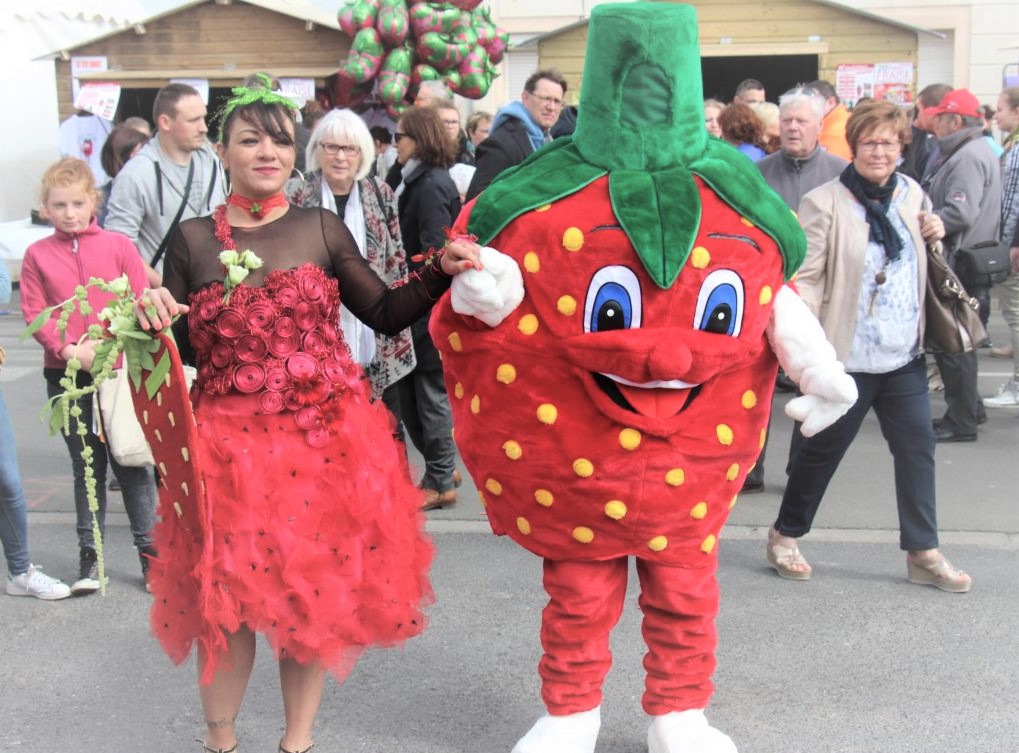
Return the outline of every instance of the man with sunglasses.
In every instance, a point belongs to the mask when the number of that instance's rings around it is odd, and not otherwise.
[[[515,100],[499,110],[492,123],[489,137],[478,145],[476,156],[476,170],[465,199],[470,200],[479,194],[503,171],[522,162],[528,155],[553,139],[550,131],[561,115],[568,84],[558,71],[549,69],[536,71],[527,79],[520,100]]]

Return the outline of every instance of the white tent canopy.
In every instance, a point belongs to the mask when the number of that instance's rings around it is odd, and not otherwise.
[[[204,0],[30,0],[21,4],[6,0],[0,6],[0,89],[9,93],[7,117],[0,119],[0,142],[8,145],[0,155],[0,170],[6,179],[0,184],[0,222],[18,220],[27,217],[31,208],[37,206],[36,188],[43,169],[59,156],[57,92],[53,59],[66,51],[197,4]],[[235,0],[331,28],[336,28],[336,13],[342,3],[338,0]]]

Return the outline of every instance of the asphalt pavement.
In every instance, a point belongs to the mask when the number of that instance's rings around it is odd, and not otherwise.
[[[938,508],[943,551],[975,579],[971,593],[956,596],[906,582],[904,555],[899,551],[890,456],[872,415],[840,467],[803,549],[815,570],[810,582],[782,581],[766,566],[763,540],[778,507],[792,422],[781,412],[788,395],[777,395],[765,492],[739,498],[720,543],[721,606],[716,687],[708,718],[732,737],[742,753],[1016,753],[1019,749],[1019,496],[1016,489],[1019,409],[992,409],[976,443],[938,446]],[[506,753],[542,712],[536,672],[542,594],[540,560],[489,531],[476,493],[467,483],[455,508],[428,514],[437,554],[431,574],[436,597],[425,633],[398,649],[367,652],[342,686],[330,680],[317,724],[315,753]],[[148,632],[146,596],[118,494],[112,494],[106,548],[110,585],[106,595],[47,602],[0,596],[0,751],[201,753],[193,739],[204,733],[193,664],[174,668]],[[0,316],[0,339],[9,353],[0,380],[14,422],[27,496],[32,557],[53,575],[73,581],[77,564],[69,463],[61,439],[48,437],[38,417],[45,398],[39,347],[19,342],[20,316]],[[636,590],[631,588],[623,618],[613,634],[614,667],[607,680],[598,753],[642,753],[648,720],[639,706],[644,677]],[[273,753],[283,725],[275,665],[263,642],[238,724],[241,753]],[[980,392],[988,396],[1009,376],[1009,364],[980,353]],[[1000,342],[1006,333],[995,309],[990,333]],[[935,416],[944,402],[933,393]]]

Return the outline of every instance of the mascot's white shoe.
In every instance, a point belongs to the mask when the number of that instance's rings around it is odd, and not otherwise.
[[[691,710],[682,712],[672,712],[654,718],[648,733],[648,741],[649,753],[737,753],[737,748],[730,738],[720,731],[710,726],[702,710]]]
[[[547,715],[539,719],[523,738],[513,748],[512,753],[594,753],[600,725],[600,706],[591,710],[564,716],[555,716]]]

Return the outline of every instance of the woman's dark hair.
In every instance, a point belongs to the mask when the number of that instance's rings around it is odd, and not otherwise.
[[[448,168],[456,162],[458,146],[447,135],[437,110],[432,107],[414,107],[404,113],[400,119],[398,127],[399,131],[415,141],[416,148],[414,156],[426,165]]]
[[[100,156],[102,168],[111,179],[119,173],[125,163],[131,158],[132,154],[137,147],[148,142],[149,137],[135,128],[124,124],[119,124],[111,131],[103,145]]]
[[[718,123],[724,139],[737,144],[750,144],[763,147],[764,138],[764,129],[763,125],[750,106],[742,103],[734,103],[725,107],[718,115]]]
[[[220,124],[220,141],[228,147],[231,127],[239,119],[259,131],[267,134],[278,144],[296,148],[294,137],[295,120],[294,111],[285,105],[257,100],[249,103],[238,105],[229,111]]]

